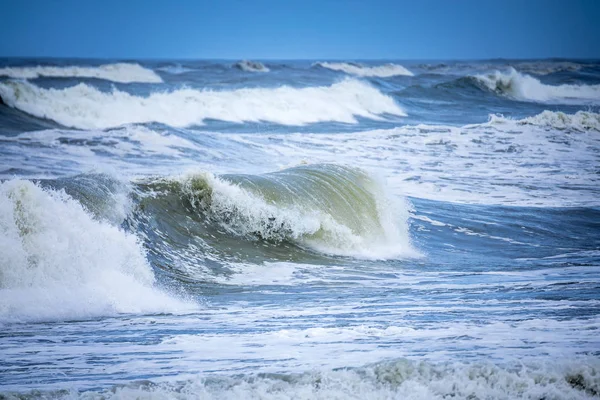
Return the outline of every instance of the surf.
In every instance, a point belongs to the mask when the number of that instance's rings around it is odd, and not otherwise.
[[[134,95],[114,88],[108,93],[84,83],[62,89],[45,88],[23,81],[0,82],[0,97],[6,105],[39,118],[50,119],[64,126],[82,129],[106,129],[127,124],[156,122],[178,127],[201,125],[208,119],[237,123],[250,122],[268,122],[277,124],[302,126],[306,124],[323,122],[358,123],[357,117],[379,120],[384,119],[383,115],[407,116],[405,112],[392,98],[366,83],[358,80],[348,79],[328,86],[297,88],[286,86],[274,88],[250,88],[216,91],[204,89],[181,88],[165,92],[154,92],[146,97]]]
[[[73,320],[128,313],[152,313],[177,312],[194,307],[157,288],[154,274],[146,259],[145,252],[138,238],[132,233],[125,232],[120,227],[101,217],[106,212],[114,213],[107,207],[103,207],[98,200],[107,198],[106,193],[98,193],[94,198],[86,182],[80,182],[79,190],[86,190],[89,205],[95,214],[61,189],[44,188],[30,181],[12,180],[0,183],[0,255],[0,323],[7,322]],[[112,208],[118,208],[118,202],[112,204]]]
[[[145,83],[159,83],[163,82],[161,77],[152,70],[135,63],[117,63],[115,64],[106,64],[95,67],[77,66],[45,66],[15,67],[8,67],[0,68],[0,76],[19,79],[34,79],[43,77],[50,78],[92,78],[121,83],[130,83],[134,82]]]
[[[537,102],[563,104],[600,104],[600,85],[569,84],[555,85],[548,85],[543,83],[538,79],[530,75],[521,73],[512,67],[510,67],[507,72],[496,71],[489,74],[476,75],[473,78],[486,89],[500,95],[519,100]]]

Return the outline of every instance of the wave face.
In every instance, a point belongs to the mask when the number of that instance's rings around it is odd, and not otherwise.
[[[154,288],[155,277],[146,260],[143,249],[135,236],[127,233],[109,223],[94,219],[82,205],[62,191],[42,188],[29,181],[14,180],[0,183],[0,246],[3,250],[0,254],[0,322],[64,320],[71,320],[123,313],[142,313],[171,312],[185,307],[183,303]]]
[[[321,62],[314,64],[316,65],[331,70],[344,72],[348,74],[364,77],[379,77],[383,78],[397,76],[413,76],[414,74],[403,66],[395,64],[387,64],[379,66],[365,66],[349,63],[340,63]]]
[[[72,66],[61,67],[55,66],[15,67],[8,67],[0,68],[0,76],[4,76],[19,79],[33,79],[42,77],[59,78],[93,78],[122,83],[140,82],[143,83],[162,83],[161,77],[153,71],[143,67],[138,64],[120,63],[103,65],[96,67]]]
[[[520,73],[511,67],[508,72],[504,72],[496,71],[493,73],[485,75],[478,75],[474,78],[490,90],[499,94],[521,100],[535,102],[585,104],[589,103],[596,104],[600,104],[600,85],[576,85],[566,84],[554,86],[541,83],[538,79],[528,75]]]
[[[247,72],[269,72],[270,70],[263,64],[259,62],[246,60],[242,60],[234,64],[235,67]]]
[[[362,170],[336,165],[325,164],[297,167],[261,175],[228,175],[216,176],[208,173],[196,174],[166,184],[170,191],[183,195],[203,220],[234,236],[249,240],[262,240],[274,243],[289,242],[327,254],[354,256],[364,258],[382,259],[416,255],[410,244],[407,223],[407,206],[398,207],[389,201],[380,184]],[[196,233],[205,237],[212,236],[214,232]],[[153,194],[161,185],[151,184]]]
[[[137,96],[115,89],[111,92],[104,92],[83,83],[64,89],[45,89],[27,82],[0,82],[0,96],[7,105],[37,117],[51,119],[65,126],[83,129],[104,129],[131,123],[157,122],[179,127],[202,124],[204,120],[209,119],[240,123],[265,121],[285,125],[300,125],[328,121],[357,124],[356,117],[381,119],[381,114],[406,115],[393,99],[366,83],[355,80],[345,80],[330,86],[298,88],[284,86],[272,89],[261,88],[220,91],[180,89],[169,92],[154,93],[147,97]]]

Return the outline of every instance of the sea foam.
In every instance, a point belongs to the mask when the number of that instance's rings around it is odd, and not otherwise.
[[[125,313],[151,313],[174,312],[192,307],[181,301],[173,298],[154,287],[155,277],[146,260],[143,248],[134,235],[125,232],[110,223],[93,218],[83,206],[64,192],[43,188],[29,181],[13,180],[0,183],[0,291],[0,322],[70,320]]]
[[[110,92],[103,92],[84,83],[63,89],[45,89],[28,82],[14,81],[0,83],[0,96],[7,105],[37,117],[51,119],[65,126],[86,129],[103,129],[131,123],[158,122],[177,127],[201,125],[206,118],[238,123],[263,121],[286,125],[299,125],[329,121],[353,124],[357,123],[356,117],[382,119],[382,113],[406,117],[405,113],[393,99],[366,83],[350,78],[329,86],[298,88],[289,87],[240,89],[225,91],[200,90],[188,88],[175,90],[171,92],[156,92],[145,98],[114,89]]]
[[[73,66],[46,66],[24,67],[10,67],[0,68],[0,76],[21,79],[33,79],[41,77],[66,78],[94,78],[112,81],[122,83],[141,82],[146,83],[158,83],[162,82],[161,77],[153,71],[143,67],[138,64],[122,63],[108,64],[95,67]]]

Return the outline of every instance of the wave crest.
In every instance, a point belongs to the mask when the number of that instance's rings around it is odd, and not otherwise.
[[[416,255],[410,244],[407,223],[407,207],[399,208],[388,199],[380,185],[362,170],[331,164],[321,164],[297,167],[262,175],[229,175],[217,176],[206,173],[190,175],[177,182],[170,190],[180,191],[189,202],[194,210],[213,226],[219,227],[233,236],[253,240],[258,239],[276,243],[290,242],[328,254],[353,256],[361,258],[391,258],[399,256]]]
[[[523,74],[511,67],[507,72],[496,71],[491,74],[474,76],[473,78],[487,89],[504,96],[526,101],[556,103],[560,104],[565,103],[581,104],[594,103],[600,103],[600,85],[578,85],[566,84],[554,86],[544,84],[537,79],[529,75]]]
[[[314,65],[316,65],[331,70],[344,72],[348,74],[364,77],[383,77],[381,78],[397,76],[413,76],[414,74],[403,66],[395,64],[387,64],[379,66],[363,66],[358,64],[348,63],[341,63],[319,62]]]
[[[268,72],[271,70],[270,69],[260,62],[247,60],[243,60],[234,64],[235,67],[247,72]]]
[[[357,123],[356,116],[379,120],[381,114],[407,116],[393,99],[364,82],[348,79],[330,86],[298,88],[291,87],[240,89],[228,91],[217,91],[190,89],[180,89],[170,92],[156,92],[147,97],[137,96],[115,89],[111,92],[104,92],[83,83],[63,89],[45,89],[28,82],[12,81],[0,83],[0,97],[7,105],[37,117],[51,119],[65,126],[83,129],[104,129],[131,123],[157,122],[179,127],[202,124],[205,119],[212,119],[238,123],[247,122],[270,122],[285,125],[302,125],[310,123],[327,122]]]
[[[136,237],[108,223],[93,218],[81,204],[62,191],[44,189],[29,181],[14,180],[0,183],[0,254],[0,321],[17,321],[78,319],[120,313],[151,312],[167,312],[179,309],[183,304],[154,288],[154,275],[146,260],[144,252]]]
[[[162,83],[161,77],[152,70],[145,68],[138,64],[124,63],[116,63],[103,65],[96,67],[68,66],[63,67],[55,66],[13,67],[0,68],[0,76],[4,76],[19,79],[33,79],[43,77],[70,78],[93,78],[107,80],[120,83],[129,83],[133,82],[150,83]]]

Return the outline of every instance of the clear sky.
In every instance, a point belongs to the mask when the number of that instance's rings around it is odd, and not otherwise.
[[[366,0],[359,1],[305,0],[266,0],[262,1],[215,0],[0,0],[0,56],[120,58],[317,59],[455,59],[564,57],[587,58],[600,58],[600,0],[414,0],[410,1]]]

